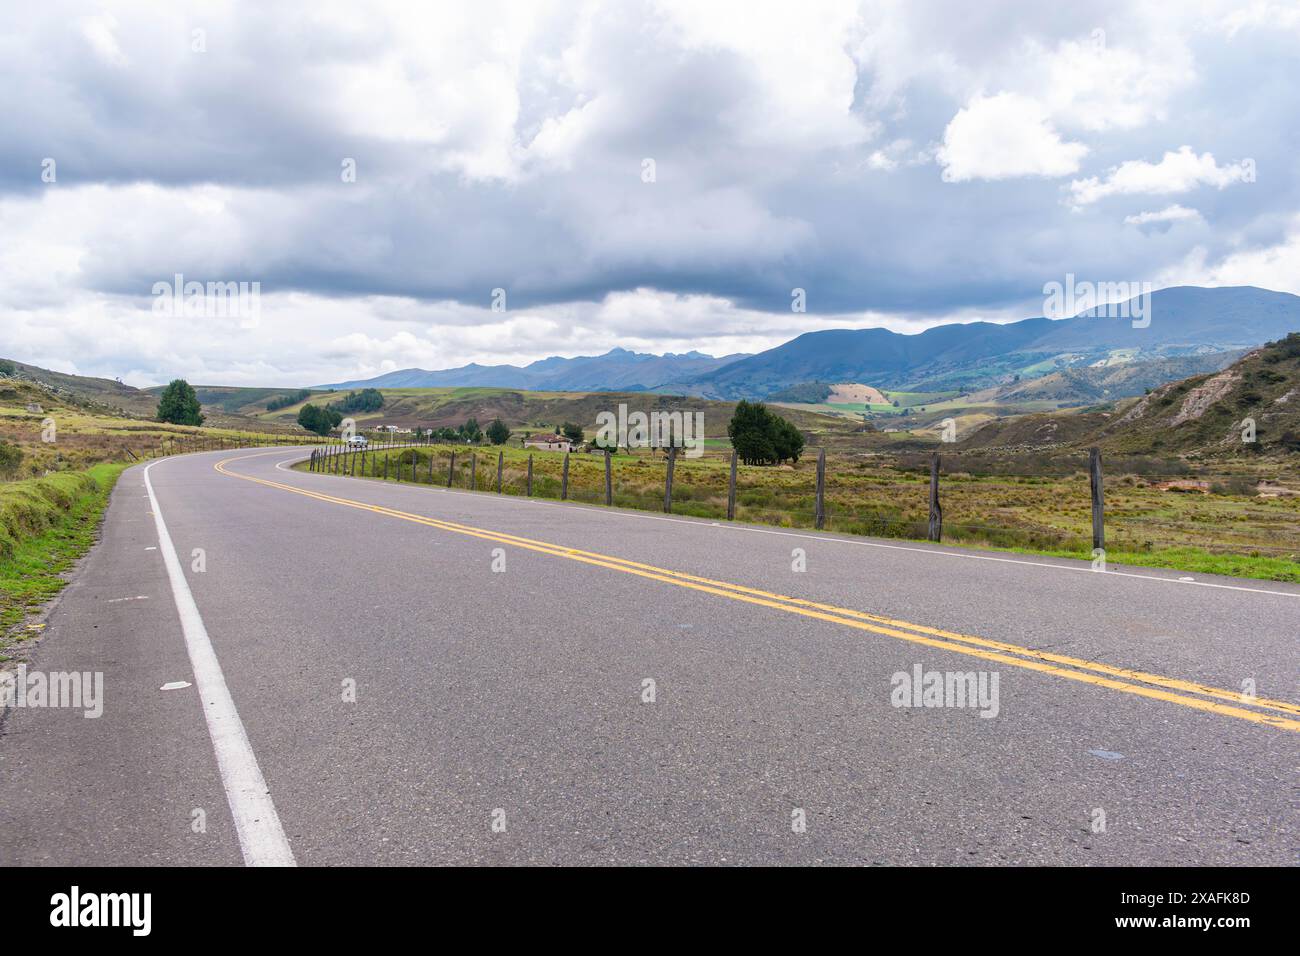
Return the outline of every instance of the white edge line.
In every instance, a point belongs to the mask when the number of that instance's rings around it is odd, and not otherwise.
[[[157,461],[144,468],[144,480],[156,525],[162,554],[179,616],[205,719],[229,805],[233,816],[244,861],[248,866],[295,866],[296,862],[244,727],[231,696],[218,660],[178,559],[148,474]]]
[[[576,502],[561,502],[545,499],[458,490],[437,486],[432,489],[444,493],[515,502],[523,501],[556,506],[575,506],[594,513],[634,519],[662,521],[798,538],[824,542],[912,552],[930,555],[1022,565],[1038,568],[1130,578],[1149,581],[1221,589],[1300,599],[1300,592],[1277,591],[1263,588],[1198,581],[1186,581],[1159,575],[1120,571],[1097,571],[1092,568],[949,550],[890,544],[870,540],[758,528],[732,522],[710,523],[710,519],[691,519],[639,513],[628,510]],[[288,472],[282,465],[303,459],[291,458],[275,464],[276,469]],[[413,487],[395,483],[395,487]],[[1171,573],[1180,573],[1175,569],[1170,569]]]

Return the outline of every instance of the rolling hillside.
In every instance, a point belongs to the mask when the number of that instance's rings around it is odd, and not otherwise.
[[[0,359],[0,378],[8,377],[46,394],[47,400],[57,400],[92,414],[147,420],[155,420],[159,395],[165,386],[156,386],[146,389],[135,388],[115,380],[59,372],[11,360]],[[288,431],[288,423],[262,421],[258,416],[269,399],[295,390],[196,386],[205,419],[204,426],[246,431]]]
[[[989,422],[959,443],[959,450],[1099,446],[1119,454],[1178,456],[1193,458],[1292,458],[1300,455],[1300,333],[1293,333],[1280,340],[1251,351],[1221,371],[1197,375],[1154,388],[1144,397],[1086,410],[1021,416]],[[1247,418],[1255,422],[1255,442],[1242,440]]]
[[[619,404],[627,404],[629,412],[703,412],[706,437],[725,440],[728,423],[734,413],[735,403],[643,392],[545,392],[517,389],[479,388],[381,388],[385,403],[379,411],[352,415],[362,429],[382,424],[413,428],[457,426],[473,416],[483,427],[499,416],[520,437],[524,431],[538,432],[556,428],[566,421],[580,424],[593,435],[600,412],[617,412]],[[853,434],[858,427],[847,421],[810,411],[781,409],[780,413],[809,434]],[[265,419],[287,425],[295,421],[303,402],[261,416]],[[321,396],[308,400],[320,404]]]
[[[1119,451],[1186,454],[1214,457],[1255,456],[1300,456],[1300,333],[1293,333],[1284,339],[1253,351],[1221,372],[1196,376],[1155,389],[1101,430],[1102,445]],[[1247,442],[1242,438],[1249,419],[1255,423],[1255,442]]]
[[[1011,385],[997,390],[994,399],[1000,402],[1052,401],[1064,406],[1079,406],[1142,395],[1148,390],[1189,376],[1220,371],[1244,355],[1245,349],[1176,358],[1129,362],[1104,367],[1070,368]]]
[[[136,417],[150,417],[156,412],[157,398],[146,391],[109,379],[61,373],[11,360],[0,360],[0,375],[8,375],[18,380],[33,383],[60,398],[84,408],[118,413]]]

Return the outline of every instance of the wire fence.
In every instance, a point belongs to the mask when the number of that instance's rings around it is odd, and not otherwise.
[[[736,466],[733,481],[730,455],[692,458],[659,454],[625,454],[605,455],[407,442],[359,447],[337,446],[319,449],[303,467],[327,473],[669,513],[715,520],[733,520],[791,528],[819,528],[840,533],[1088,555],[1097,544],[1088,455],[1058,456],[1046,474],[1030,474],[1020,461],[1000,474],[982,473],[957,460],[935,474],[941,513],[940,535],[932,534],[931,475],[915,458],[834,459],[821,465],[811,456],[792,466]],[[1118,459],[1106,465],[1100,488],[1106,550],[1114,552],[1146,552],[1181,547],[1219,553],[1300,559],[1300,488],[1284,476],[1272,481],[1235,472],[1171,469],[1163,473],[1143,462],[1134,470]]]

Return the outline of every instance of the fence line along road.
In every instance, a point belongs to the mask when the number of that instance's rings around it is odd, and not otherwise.
[[[341,443],[332,443],[311,451],[307,470],[361,477],[381,478],[378,462],[383,457],[382,479],[390,479],[390,457],[398,455],[391,473],[398,482],[407,480],[405,453],[410,450],[409,481],[419,483],[420,448],[428,455],[425,483],[433,484],[436,444],[430,440],[385,443],[360,449]],[[1095,553],[1105,549],[1104,500],[1100,449],[1089,449],[1088,467],[1092,521],[1092,544]],[[928,519],[924,527],[924,538],[934,542],[943,541],[943,512],[941,497],[942,458],[937,452],[930,457],[928,496]],[[827,516],[826,501],[827,476],[825,447],[820,447],[816,457],[811,522],[816,529],[825,529]],[[675,480],[678,462],[678,448],[670,447],[666,453],[662,500],[663,513],[673,514]],[[726,491],[726,519],[736,520],[738,455],[731,451]],[[606,448],[603,454],[603,503],[609,507],[615,504],[612,455]],[[571,452],[564,452],[560,462],[558,500],[569,501],[571,496]],[[445,487],[456,487],[458,449],[449,446]],[[498,451],[495,487],[486,490],[506,494],[504,449]],[[534,455],[529,452],[522,494],[531,498],[535,493]],[[476,452],[470,451],[467,488],[478,492]],[[966,524],[957,526],[968,530],[1007,530],[999,527]],[[787,509],[775,509],[775,513],[793,513]]]

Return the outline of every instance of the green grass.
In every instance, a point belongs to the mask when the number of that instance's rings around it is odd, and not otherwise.
[[[6,651],[26,636],[15,632],[31,611],[52,598],[67,582],[61,575],[92,545],[110,493],[120,473],[128,466],[124,463],[102,463],[82,472],[58,474],[0,485],[0,662],[9,659]]]
[[[1180,547],[1146,551],[1106,551],[1108,569],[1118,565],[1141,567],[1167,568],[1180,571],[1296,583],[1300,583],[1300,563],[1289,559],[1254,555],[1220,554],[1189,547]],[[1014,548],[997,550],[1009,550],[1016,553],[1091,560],[1090,553],[1071,551]]]

